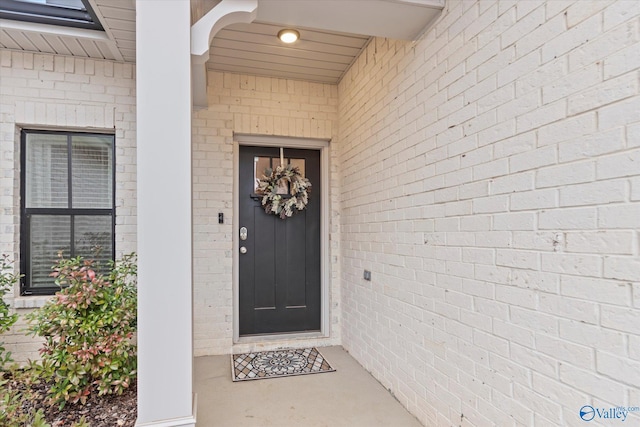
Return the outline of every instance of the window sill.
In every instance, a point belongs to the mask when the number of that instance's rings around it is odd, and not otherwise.
[[[18,309],[31,309],[40,308],[44,306],[46,302],[50,300],[53,296],[46,296],[29,296],[15,297],[12,304],[13,308]]]

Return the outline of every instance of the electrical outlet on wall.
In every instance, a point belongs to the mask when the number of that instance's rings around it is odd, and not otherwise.
[[[363,276],[365,280],[370,281],[371,281],[371,271],[367,270],[364,270],[364,276]]]

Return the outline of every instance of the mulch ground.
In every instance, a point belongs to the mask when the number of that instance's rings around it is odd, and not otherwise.
[[[137,392],[135,383],[120,395],[91,396],[84,405],[80,404],[66,404],[61,410],[57,404],[52,404],[48,401],[47,392],[48,387],[47,383],[32,384],[28,386],[31,393],[31,398],[25,402],[23,407],[24,411],[42,409],[45,415],[45,419],[53,427],[69,426],[83,417],[90,427],[112,427],[117,426],[134,427],[137,415]],[[27,386],[11,379],[6,386],[25,391]]]

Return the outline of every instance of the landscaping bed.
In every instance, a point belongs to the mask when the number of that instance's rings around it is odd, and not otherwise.
[[[15,419],[19,419],[25,414],[34,414],[40,409],[46,424],[39,424],[43,426],[49,425],[53,427],[68,427],[75,423],[79,427],[83,426],[98,427],[113,427],[117,426],[134,427],[137,415],[137,392],[135,383],[129,388],[125,389],[121,395],[105,395],[101,396],[91,395],[84,405],[67,403],[61,410],[58,404],[52,403],[47,395],[47,390],[51,387],[50,383],[42,382],[34,383],[23,373],[17,374],[15,378],[7,372],[6,377],[7,383],[2,386],[4,390],[0,394],[7,393],[6,396],[15,396],[19,394],[26,397],[15,402],[21,406],[16,409]],[[38,427],[38,424],[34,423],[34,427]],[[80,422],[84,419],[85,425]]]

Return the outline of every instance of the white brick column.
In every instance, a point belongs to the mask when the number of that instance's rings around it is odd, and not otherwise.
[[[179,0],[136,0],[137,74],[137,147],[139,279],[138,302],[138,426],[195,426],[193,398],[192,301],[191,146],[190,2]]]

